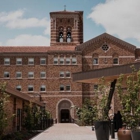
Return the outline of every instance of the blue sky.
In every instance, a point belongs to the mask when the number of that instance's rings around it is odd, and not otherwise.
[[[105,32],[106,32],[139,47],[140,47],[140,13],[139,15],[140,0],[68,0],[10,0],[0,0],[0,45],[3,46],[49,46],[50,42],[50,18],[49,13],[53,11],[59,11],[64,10],[64,5],[66,5],[66,10],[71,11],[84,11],[84,41],[91,39]]]

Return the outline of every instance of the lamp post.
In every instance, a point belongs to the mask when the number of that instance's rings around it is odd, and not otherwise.
[[[109,115],[111,122],[111,138],[114,139],[115,137],[114,124],[114,119],[113,121],[114,115],[115,114],[110,114],[110,117]]]

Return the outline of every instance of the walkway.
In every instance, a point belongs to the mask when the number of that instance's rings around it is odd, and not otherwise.
[[[91,130],[91,127],[84,127],[86,126],[80,127],[75,124],[71,124],[73,123],[66,124],[61,123],[59,124],[54,124],[53,126],[46,130],[41,133],[35,137],[30,140],[96,140],[95,132]],[[116,140],[118,139],[114,139],[112,140]]]

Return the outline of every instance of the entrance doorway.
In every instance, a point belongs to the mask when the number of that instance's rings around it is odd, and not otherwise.
[[[61,123],[69,123],[70,121],[70,111],[67,109],[62,109],[61,112]]]
[[[74,104],[70,101],[72,100],[66,99],[61,99],[58,103],[56,107],[57,107],[56,112],[57,115],[56,116],[57,122],[60,123],[71,123],[74,117],[74,112],[71,108],[71,106]]]

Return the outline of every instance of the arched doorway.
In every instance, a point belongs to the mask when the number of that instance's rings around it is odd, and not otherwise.
[[[73,111],[72,113],[71,106],[74,104],[69,100],[64,99],[60,101],[59,101],[57,105],[57,119],[59,123],[68,123],[72,122],[73,115]]]
[[[71,122],[70,115],[70,110],[68,109],[61,109],[60,114],[60,122],[63,123],[67,123]]]

